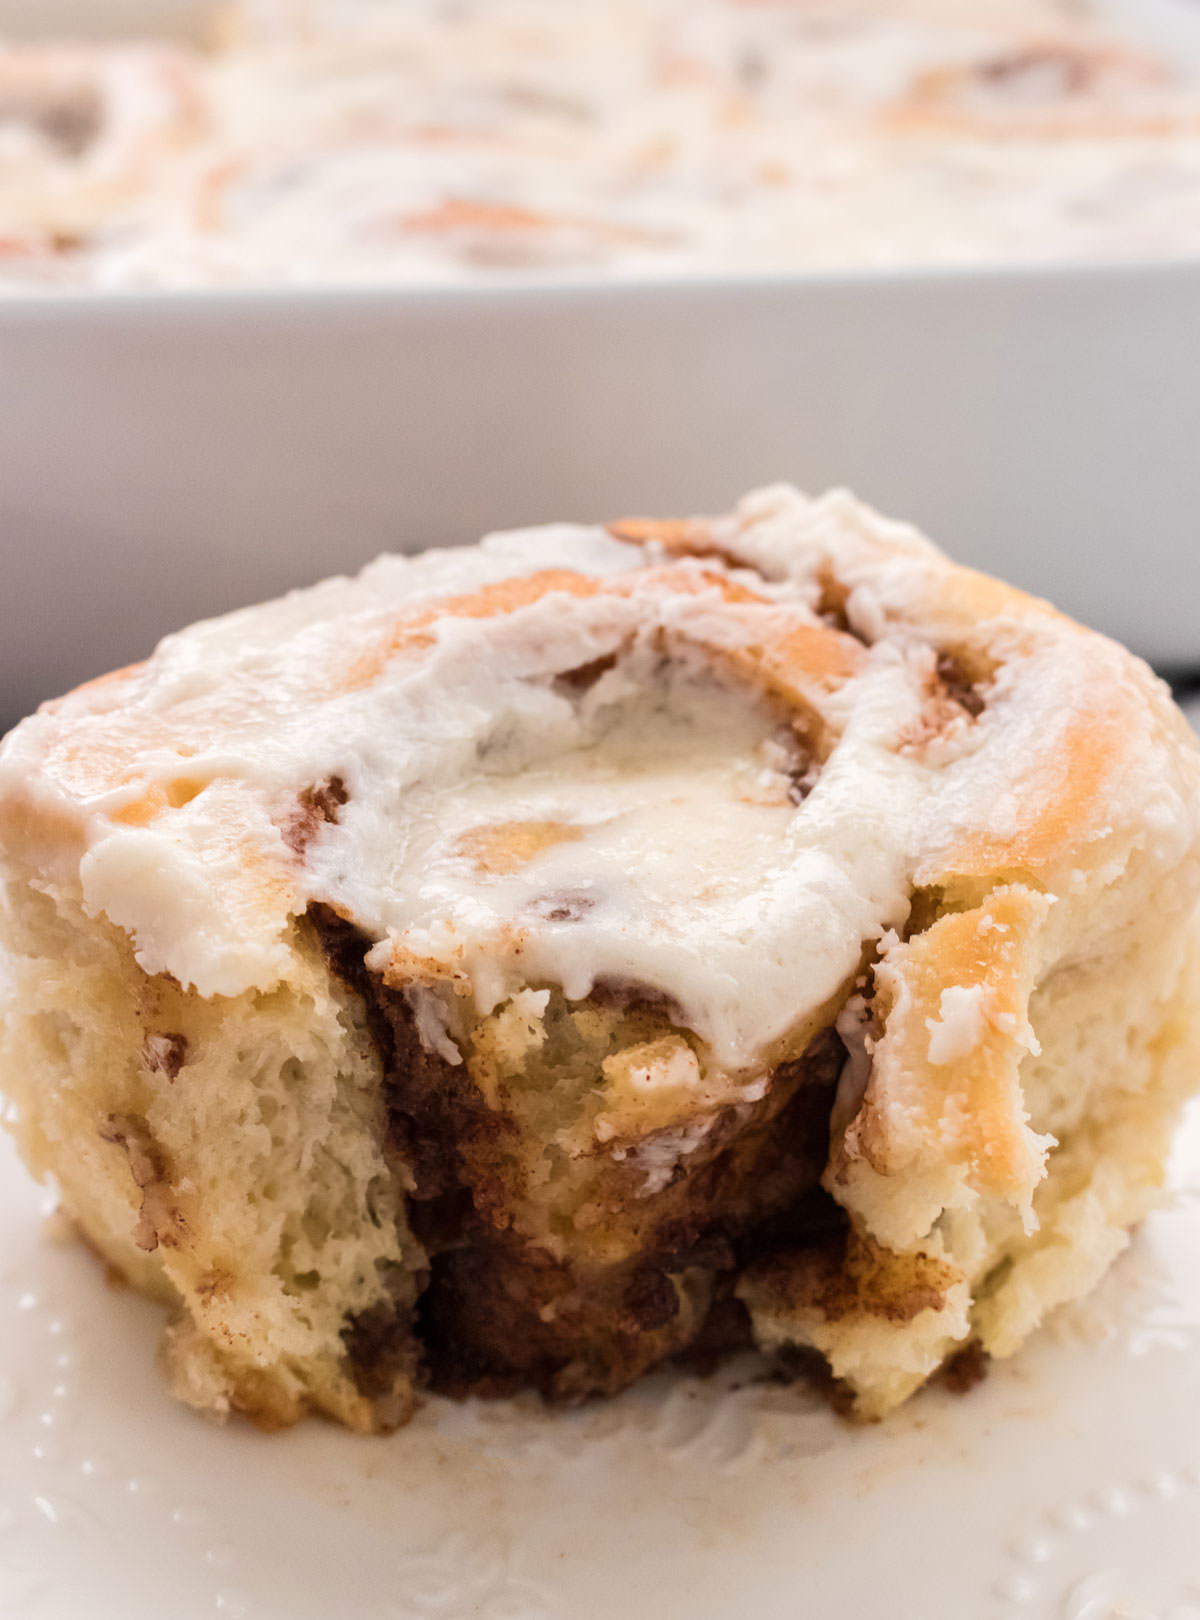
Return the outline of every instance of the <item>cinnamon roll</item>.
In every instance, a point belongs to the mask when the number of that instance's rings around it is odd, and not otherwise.
[[[0,37],[0,282],[16,285],[72,281],[72,272],[142,228],[155,209],[167,167],[208,130],[209,112],[197,65],[186,51],[161,43],[106,45],[14,45]]]
[[[501,1393],[532,1385],[554,1400],[612,1394],[668,1358],[744,1345],[823,1363],[843,1401],[865,1418],[884,1414],[962,1352],[1010,1355],[1055,1306],[1093,1287],[1156,1197],[1172,1126],[1198,1074],[1195,952],[1200,843],[1197,746],[1167,691],[1135,657],[1019,591],[955,565],[913,531],[837,492],[816,500],[777,486],[718,519],[539,528],[371,567],[168,637],[148,661],[85,685],[19,725],[0,748],[3,967],[8,983],[0,1077],[23,1154],[109,1265],[169,1307],[163,1354],[176,1393],[214,1416],[237,1409],[272,1427],[318,1408],[363,1431],[401,1424],[423,1389]]]
[[[608,0],[601,6],[546,0],[233,0],[220,8],[209,50],[182,45],[0,45],[0,294],[38,284],[82,289],[457,285],[510,280],[635,280],[909,266],[1192,260],[1200,249],[1200,66],[1187,3],[1116,4],[1111,0],[808,0],[802,5],[741,0]]]

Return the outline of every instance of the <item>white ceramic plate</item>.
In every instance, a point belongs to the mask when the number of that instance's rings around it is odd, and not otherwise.
[[[1161,666],[1200,669],[1200,561],[1195,515],[1200,506],[1200,262],[1129,267],[799,277],[670,285],[576,286],[0,300],[0,725],[80,680],[144,656],[166,630],[329,574],[356,569],[377,553],[474,540],[486,530],[554,520],[721,511],[755,485],[785,478],[813,491],[844,482],[889,514],[914,521],[959,561],[999,574],[1125,642]]]
[[[109,1290],[96,1263],[79,1245],[55,1246],[43,1225],[50,1203],[25,1180],[7,1143],[0,1150],[0,1615],[20,1620],[187,1620],[208,1615],[270,1620],[733,1620],[1200,1620],[1200,1106],[1178,1144],[1170,1206],[1150,1219],[1094,1297],[1061,1313],[1035,1343],[966,1397],[935,1388],[880,1428],[850,1429],[806,1390],[753,1382],[748,1368],[711,1381],[664,1375],[610,1405],[549,1415],[531,1401],[427,1405],[410,1428],[388,1440],[360,1439],[317,1421],[271,1438],[238,1423],[220,1431],[171,1403],[152,1361],[161,1312],[126,1292]]]
[[[1095,1297],[1063,1313],[1039,1341],[965,1397],[934,1389],[880,1428],[850,1429],[803,1389],[664,1376],[610,1405],[549,1415],[527,1401],[428,1405],[410,1428],[387,1440],[357,1438],[317,1421],[267,1438],[238,1423],[220,1431],[171,1403],[152,1363],[160,1312],[126,1292],[112,1292],[85,1250],[49,1244],[33,1193],[6,1147],[0,1169],[0,1615],[18,1620],[181,1620],[200,1616],[275,1620],[877,1620],[1200,1620],[1200,1112],[1179,1155],[1175,1208],[1151,1218]]]

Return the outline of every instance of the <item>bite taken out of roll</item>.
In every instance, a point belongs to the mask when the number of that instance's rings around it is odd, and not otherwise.
[[[966,1347],[1008,1356],[1053,1307],[1093,1287],[1156,1197],[1172,1125],[1197,1082],[1196,901],[1200,880],[1199,753],[1167,691],[1137,659],[1038,601],[967,569],[841,492],[814,501],[784,487],[759,491],[722,519],[543,527],[370,568],[170,636],[147,662],[88,684],[19,725],[0,750],[4,1020],[0,1076],[23,1155],[107,1262],[170,1309],[163,1356],[177,1394],[216,1416],[235,1408],[276,1426],[317,1408],[365,1431],[404,1422],[422,1389],[500,1393],[531,1384],[557,1400],[612,1393],[679,1353],[745,1347],[819,1354],[859,1415],[884,1414]]]

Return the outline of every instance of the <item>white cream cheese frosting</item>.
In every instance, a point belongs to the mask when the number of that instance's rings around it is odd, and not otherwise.
[[[453,991],[485,1012],[529,986],[579,999],[603,984],[632,984],[666,998],[722,1070],[752,1078],[778,1043],[841,992],[885,933],[905,927],[916,890],[999,870],[1065,893],[1082,871],[1138,857],[1166,871],[1194,836],[1198,802],[1177,772],[1143,769],[1162,737],[1123,728],[1130,656],[1016,592],[951,565],[927,542],[839,493],[814,501],[783,487],[750,496],[730,519],[680,526],[581,527],[561,525],[491,537],[475,547],[377,561],[354,580],[336,580],[168,636],[147,663],[80,689],[20,725],[0,747],[0,790],[10,835],[41,854],[45,882],[78,885],[86,907],[130,934],[141,965],[212,997],[269,987],[285,970],[291,921],[316,902],[350,918],[374,943],[369,965],[451,997],[423,1014],[427,1042],[453,1049]],[[950,999],[929,1048],[962,1045],[968,1008]],[[334,782],[340,803],[296,836],[298,807]],[[938,672],[955,657],[985,696],[965,706]],[[1164,692],[1150,704],[1163,735],[1183,726]]]

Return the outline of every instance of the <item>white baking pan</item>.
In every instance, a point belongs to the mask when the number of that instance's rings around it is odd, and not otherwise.
[[[786,477],[812,489],[845,482],[890,513],[914,519],[960,559],[1001,573],[1123,639],[1163,666],[1200,665],[1200,264],[1155,267],[819,277],[717,284],[59,298],[0,303],[0,528],[4,551],[0,694],[9,717],[78,678],[144,654],[169,627],[361,563],[377,552],[470,540],[489,528],[557,519],[720,509],[752,484]]]

